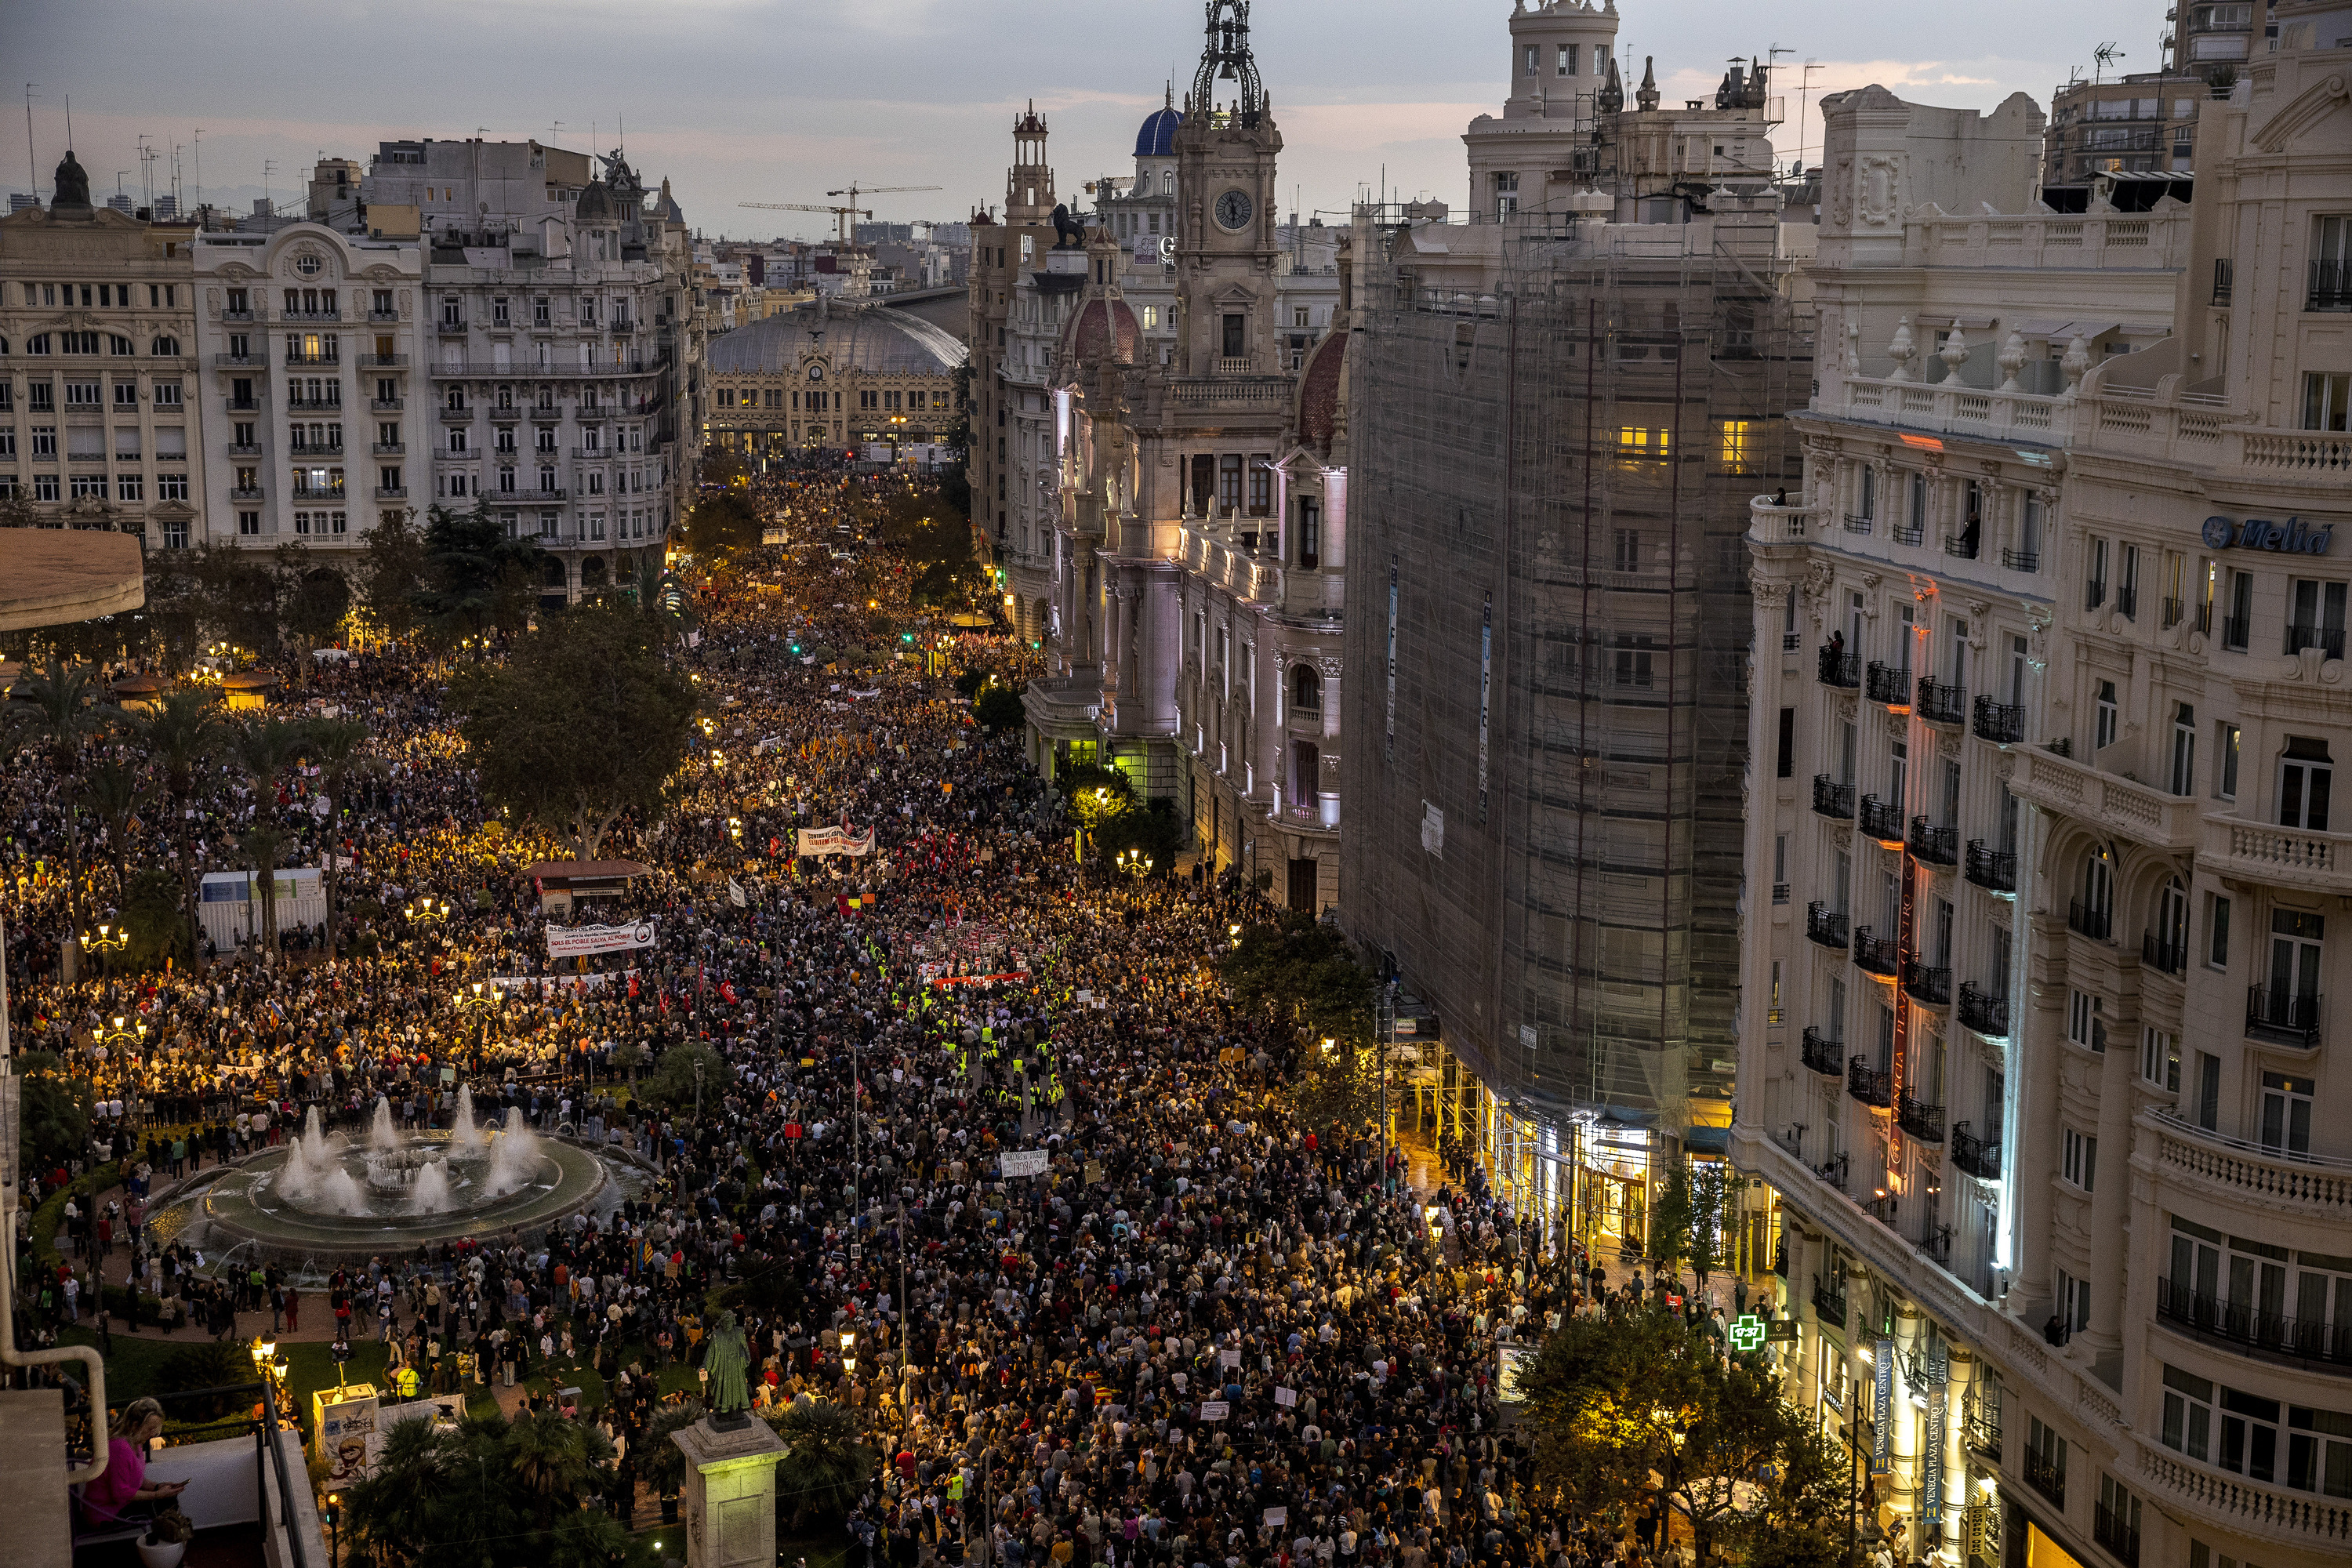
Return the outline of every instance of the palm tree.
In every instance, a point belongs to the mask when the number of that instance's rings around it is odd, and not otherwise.
[[[793,1531],[800,1531],[813,1517],[844,1517],[874,1476],[879,1461],[875,1449],[858,1438],[855,1412],[838,1404],[814,1401],[789,1405],[772,1426],[789,1447],[777,1473],[779,1495],[793,1498]]]
[[[323,858],[328,920],[327,956],[331,960],[338,951],[335,921],[336,832],[347,787],[353,776],[377,770],[381,763],[362,751],[372,733],[366,725],[354,720],[316,720],[306,726],[306,754],[317,760],[324,779],[330,809],[327,839]]]
[[[125,851],[131,821],[150,796],[135,771],[111,760],[105,760],[89,768],[81,789],[106,832],[107,853],[115,876],[115,898],[119,907],[126,892]]]
[[[166,693],[152,712],[129,718],[142,750],[159,772],[171,811],[173,844],[179,867],[183,900],[193,919],[195,889],[189,864],[193,837],[188,826],[188,809],[195,795],[201,768],[224,748],[231,726],[220,708],[217,690],[210,688]]]
[[[507,1436],[516,1478],[534,1499],[542,1530],[551,1523],[558,1499],[576,1499],[614,1455],[610,1442],[600,1433],[550,1410],[512,1420]]]
[[[277,882],[275,872],[293,837],[263,819],[246,829],[238,840],[238,849],[259,890],[262,906],[261,926],[267,931],[268,952],[273,955],[278,951],[278,931],[275,918]]]
[[[241,845],[248,862],[265,847],[270,858],[261,868],[264,912],[267,919],[268,952],[274,956],[278,951],[278,934],[274,917],[277,862],[290,842],[290,836],[275,828],[277,780],[299,756],[306,729],[303,724],[262,717],[236,725],[228,731],[228,750],[233,763],[247,774],[256,795],[256,825],[245,834]]]
[[[79,968],[78,933],[82,922],[82,894],[79,861],[77,781],[86,742],[121,716],[120,710],[100,700],[100,687],[91,665],[67,667],[53,650],[45,664],[17,687],[15,694],[27,705],[21,711],[11,702],[8,719],[14,743],[41,748],[67,789],[68,905],[67,979],[76,978]]]

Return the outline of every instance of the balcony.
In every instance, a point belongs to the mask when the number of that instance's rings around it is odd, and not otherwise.
[[[356,364],[362,369],[404,369],[409,365],[409,356],[404,353],[363,353],[356,357]]]
[[[2067,924],[2070,931],[2095,941],[2105,942],[2112,940],[2112,910],[2108,908],[2085,904],[2080,900],[2070,900]]]
[[[1872,516],[1865,514],[1845,513],[1843,517],[1842,526],[1845,532],[1861,536],[1868,536],[1874,531],[1874,521]]]
[[[1865,697],[1872,702],[1884,704],[1893,709],[1908,710],[1912,697],[1912,681],[1908,668],[1888,666],[1874,659],[1867,665],[1864,684]]]
[[[2166,597],[2160,601],[2159,628],[2168,630],[2180,624],[2187,616],[2186,600],[2177,597]]]
[[[1801,1050],[1803,1065],[1811,1071],[1834,1079],[1844,1072],[1843,1042],[1839,1038],[1823,1036],[1818,1028],[1809,1027],[1802,1032]]]
[[[1906,830],[1899,805],[1890,804],[1874,795],[1867,795],[1861,797],[1858,815],[1860,828],[1864,835],[1890,847],[1898,847],[1905,841]]]
[[[2053,1463],[2048,1456],[2030,1448],[2025,1452],[2023,1468],[2026,1481],[2054,1506],[2063,1510],[2065,1503],[2065,1474],[2062,1464]]]
[[[2000,1179],[2000,1141],[1997,1134],[1990,1139],[1979,1138],[1971,1131],[1971,1123],[1964,1121],[1954,1124],[1951,1130],[1950,1152],[1951,1163],[1966,1173],[1980,1180],[1994,1181]]]
[[[1935,432],[1983,437],[1999,442],[2063,443],[2074,422],[2075,410],[2063,397],[1969,388],[1951,380],[1932,384],[1881,378],[1844,376],[1845,407],[1854,417],[1873,423]],[[2081,265],[2081,251],[2068,250],[2069,265]]]
[[[228,492],[229,498],[233,502],[258,502],[264,499],[264,492],[259,487],[232,487]]]
[[[1864,1057],[1855,1056],[1848,1063],[1847,1086],[1850,1096],[1864,1105],[1879,1109],[1890,1108],[1893,1101],[1893,1083],[1891,1071],[1871,1068]]]
[[[1896,939],[1875,937],[1868,925],[1854,928],[1851,947],[1853,961],[1865,971],[1891,978],[1899,973],[1901,962]]]
[[[309,396],[289,393],[286,405],[290,409],[340,410],[342,405],[339,387],[317,396]]]
[[[1809,904],[1807,913],[1807,934],[1810,940],[1827,947],[1843,952],[1848,944],[1847,921],[1844,913],[1831,910],[1825,903],[1817,901]]]
[[[1923,722],[1956,728],[1966,723],[1967,701],[1965,688],[1958,685],[1936,682],[1931,678],[1921,677],[1916,689],[1916,707]]]
[[[464,337],[469,331],[468,324],[463,320],[444,318],[436,322],[436,330],[441,335]]]
[[[2352,310],[2352,264],[2340,260],[2314,260],[2309,263],[2309,283],[2305,309],[2311,311],[2335,311]]]
[[[283,363],[289,367],[298,367],[340,369],[341,363],[340,355],[335,353],[322,353],[310,354],[296,353],[290,347],[284,357]]]
[[[2320,833],[2210,816],[2203,821],[2204,836],[2199,858],[2222,875],[2324,894],[2352,897],[2352,834]]]
[[[232,457],[259,457],[262,449],[257,444],[232,442],[226,448],[228,454]]]
[[[2138,589],[2136,584],[2125,583],[2118,586],[2116,595],[2116,605],[2117,613],[2126,618],[2137,620]]]
[[[2158,1308],[2158,1318],[2202,1337],[2324,1366],[2352,1370],[2352,1321],[2329,1326],[2321,1319],[2304,1319],[2260,1310],[2250,1302],[2231,1300],[2160,1278]]]
[[[1835,1325],[1842,1331],[1849,1320],[1848,1298],[1842,1289],[1833,1284],[1825,1284],[1821,1276],[1815,1275],[1812,1282],[1811,1300],[1818,1321]]]
[[[1940,1225],[1920,1237],[1916,1244],[1923,1254],[1931,1261],[1943,1268],[1949,1268],[1953,1239],[1952,1227],[1948,1225]]]
[[[625,337],[634,333],[637,326],[631,319],[624,317],[613,320],[609,324],[609,330],[615,337]]]
[[[2022,705],[2003,704],[1988,696],[1979,696],[1974,703],[1974,731],[1978,737],[1996,743],[2008,744],[2021,742],[2024,734],[2025,710]]]
[[[1949,557],[1959,560],[1973,561],[1979,558],[1981,538],[1980,528],[1972,526],[1959,533],[1945,535],[1944,552]]]
[[[219,368],[266,367],[266,362],[263,356],[252,353],[216,353],[213,357],[214,365]]]
[[[2322,997],[2317,994],[2305,994],[2282,988],[2266,987],[2258,984],[2250,987],[2245,1025],[2247,1037],[2305,1050],[2320,1045]]]
[[[1808,540],[1811,527],[1820,515],[1820,509],[1799,504],[1775,505],[1770,495],[1759,495],[1750,500],[1750,533],[1757,542],[1769,544],[1795,543]]]
[[[2004,548],[2000,555],[2001,564],[2006,569],[2024,574],[2038,574],[2041,564],[2039,552],[2020,551]]]
[[[1909,839],[1912,853],[1918,860],[1937,866],[1951,867],[1958,863],[1959,848],[1957,827],[1933,826],[1926,815],[1912,817]]]
[[[1889,536],[1894,542],[1900,545],[1917,546],[1924,542],[1924,526],[1917,522],[1895,521],[1889,527]]]
[[[1961,1026],[1990,1038],[2006,1039],[2009,1034],[2009,1002],[2006,996],[1980,990],[1971,983],[1961,983],[1956,1013]]]
[[[1856,807],[1856,790],[1854,785],[1838,784],[1826,774],[1818,774],[1813,779],[1812,808],[1816,813],[1838,821],[1850,823],[1853,818]]]
[[[1980,839],[1969,841],[1966,848],[1964,875],[1969,882],[1995,892],[2013,894],[2016,890],[2017,858],[2013,852],[1989,850]]]
[[[404,443],[398,442],[387,443],[379,442],[372,445],[372,455],[379,457],[400,456],[404,454],[405,450]]]
[[[2104,1501],[2095,1506],[2093,1539],[2128,1568],[2137,1568],[2140,1557],[2140,1531],[2118,1517]]]
[[[373,399],[368,405],[373,412],[399,412],[404,407],[404,399],[400,397]]]
[[[1849,1156],[1843,1152],[1832,1155],[1812,1170],[1816,1177],[1842,1194],[1846,1190],[1849,1177]]]
[[[290,449],[290,456],[294,460],[300,461],[321,458],[341,458],[344,449],[341,443],[321,441],[304,445],[295,445]]]
[[[1823,685],[1844,689],[1857,689],[1861,683],[1859,654],[1843,651],[1834,645],[1824,645],[1818,650],[1817,679]]]
[[[395,309],[385,309],[382,310],[371,309],[367,314],[367,320],[372,322],[385,323],[396,322],[401,319],[400,312]]]
[[[1927,965],[1915,958],[1906,962],[1903,967],[1903,984],[1906,993],[1916,1003],[1924,1006],[1941,1007],[1949,1005],[1951,994],[1950,971],[1948,967]]]
[[[2248,647],[2251,631],[2251,621],[2248,616],[2224,616],[2221,623],[2221,647],[2225,650],[2244,651]]]
[[[2187,953],[2185,942],[2162,940],[2152,930],[2144,932],[2141,954],[2144,967],[2176,976],[2185,972]]]
[[[2286,628],[2284,651],[2287,657],[2294,657],[2306,648],[2319,648],[2324,659],[2341,659],[2344,655],[2346,630],[2340,626],[2331,627],[2292,622]]]
[[[373,491],[373,498],[378,500],[402,500],[406,499],[408,493],[404,487],[390,487],[377,486]]]
[[[1945,1110],[1942,1106],[1927,1104],[1906,1094],[1898,1097],[1897,1121],[1905,1131],[1916,1141],[1934,1145],[1941,1145],[1945,1140]]]
[[[475,410],[469,406],[451,406],[444,405],[438,411],[439,418],[446,424],[470,424],[475,416]]]
[[[2013,792],[2035,805],[2111,835],[2173,852],[2196,847],[2202,833],[2195,797],[2171,795],[2150,786],[2082,763],[2046,746],[2020,751],[2018,766],[2010,784]]]

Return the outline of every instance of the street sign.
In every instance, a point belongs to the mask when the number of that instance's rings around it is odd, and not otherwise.
[[[1800,1338],[1800,1324],[1793,1319],[1777,1319],[1766,1323],[1766,1339],[1768,1342],[1797,1342]]]

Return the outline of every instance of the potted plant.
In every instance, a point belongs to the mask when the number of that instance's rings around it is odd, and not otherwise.
[[[161,1508],[152,1518],[148,1533],[135,1543],[144,1568],[177,1568],[194,1533],[194,1523],[175,1503]]]

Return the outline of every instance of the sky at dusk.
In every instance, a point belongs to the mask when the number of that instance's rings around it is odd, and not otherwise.
[[[281,202],[298,194],[320,154],[367,159],[380,140],[425,136],[541,140],[584,151],[619,143],[651,184],[667,176],[690,223],[709,236],[815,237],[832,231],[823,216],[744,211],[740,201],[817,202],[845,183],[943,187],[872,200],[883,220],[961,218],[1003,198],[1013,116],[1032,100],[1050,121],[1050,156],[1066,197],[1096,174],[1131,173],[1134,130],[1174,75],[1180,100],[1201,48],[1200,0],[874,0],[829,5],[754,0],[320,0],[298,10],[245,0],[15,0],[5,7],[12,102],[0,114],[0,189],[24,191],[28,176],[23,83],[33,82],[31,150],[44,199],[67,135],[67,103],[95,196],[142,193],[139,135],[166,154],[148,178],[164,192],[175,144],[184,195],[203,197],[245,212],[266,187]],[[1665,100],[1710,97],[1728,58],[1780,50],[1789,122],[1774,135],[1784,162],[1800,144],[1801,66],[1814,60],[1810,97],[1877,81],[1916,101],[1988,109],[2019,90],[2042,103],[2105,41],[2121,46],[2120,70],[2156,69],[2164,8],[2151,0],[1979,0],[1967,6],[1894,6],[1847,0],[1622,0],[1619,57],[1654,57]],[[1256,0],[1255,49],[1284,139],[1284,207],[1336,216],[1382,179],[1403,196],[1464,200],[1463,127],[1505,96],[1510,0]],[[1819,118],[1802,118],[1806,163],[1818,152]]]

